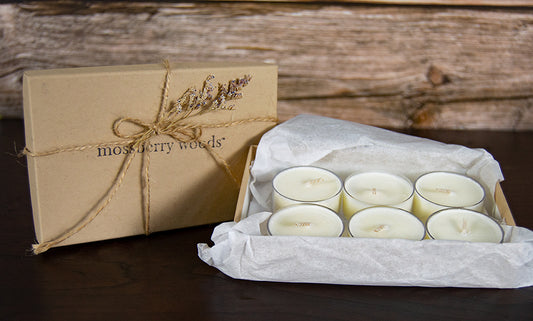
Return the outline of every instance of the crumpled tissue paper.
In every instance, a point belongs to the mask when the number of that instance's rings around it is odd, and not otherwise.
[[[482,149],[472,149],[458,145],[447,144],[342,120],[310,115],[300,115],[275,127],[263,136],[258,146],[255,160],[251,169],[250,191],[251,195],[246,217],[239,222],[226,222],[217,226],[212,233],[213,247],[203,243],[198,244],[198,255],[205,262],[233,278],[262,281],[295,282],[364,285],[448,287],[515,288],[533,285],[533,231],[522,227],[503,225],[505,238],[502,244],[435,240],[416,241],[397,239],[372,239],[341,237],[267,236],[261,228],[270,215],[272,186],[271,182],[276,173],[285,168],[298,165],[312,165],[330,169],[343,179],[353,172],[365,170],[389,170],[402,173],[413,181],[422,173],[442,170],[462,173],[477,179],[487,191],[486,212],[498,220],[502,220],[493,199],[496,182],[504,180],[499,165],[488,152]]]

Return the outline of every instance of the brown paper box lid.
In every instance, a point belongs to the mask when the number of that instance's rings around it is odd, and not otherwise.
[[[24,77],[24,113],[27,148],[36,154],[55,149],[122,141],[112,131],[113,122],[122,117],[136,118],[148,123],[155,120],[160,104],[165,75],[162,65],[148,65],[76,68],[25,72]],[[196,142],[181,143],[164,134],[150,139],[150,189],[150,231],[157,231],[231,220],[239,189],[209,153]],[[105,194],[114,180],[129,150],[124,146],[111,144],[99,149],[94,147],[82,151],[64,152],[47,156],[28,157],[28,169],[36,235],[39,242],[47,241],[56,237],[77,223]],[[243,98],[232,102],[235,110],[211,112],[194,121],[205,123],[223,123],[258,117],[276,117],[277,83],[277,67],[273,65],[248,63],[171,64],[171,77],[169,89],[169,100],[176,100],[191,87],[200,90],[207,75],[214,75],[212,82],[215,86],[249,74],[253,80],[242,90]],[[102,212],[88,225],[60,245],[92,241],[144,233],[141,192],[141,153],[137,153],[116,194]],[[229,163],[233,173],[241,175],[249,145],[257,142],[262,133],[274,126],[274,122],[250,122],[226,128],[210,128],[203,130],[201,139]],[[124,124],[124,131],[139,130],[137,126]]]

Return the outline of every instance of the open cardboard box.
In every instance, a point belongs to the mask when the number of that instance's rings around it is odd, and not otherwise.
[[[234,217],[234,221],[237,222],[247,217],[249,213],[248,211],[250,202],[250,192],[249,188],[250,178],[250,168],[254,161],[257,148],[257,145],[250,145],[242,178],[236,209]],[[496,182],[494,197],[497,209],[498,210],[504,224],[512,226],[516,226],[515,222],[504,194],[499,182]]]
[[[489,288],[515,288],[533,285],[533,271],[530,266],[533,259],[533,231],[516,225],[499,183],[503,178],[498,164],[486,151],[469,149],[463,146],[443,144],[414,137],[391,135],[381,129],[317,116],[304,115],[279,125],[262,136],[261,143],[266,155],[254,145],[249,148],[233,222],[225,222],[215,228],[211,237],[214,246],[203,243],[198,244],[198,255],[205,262],[232,278],[262,281],[361,285]],[[470,175],[483,177],[482,184],[491,194],[485,205],[487,211],[501,223],[505,234],[503,243],[471,242],[440,240],[415,241],[402,239],[292,236],[269,236],[264,233],[263,224],[271,214],[268,205],[269,182],[273,169],[280,170],[289,164],[313,164],[332,169],[343,177],[353,169],[350,161],[359,162],[358,167],[371,168],[375,150],[380,153],[379,163],[400,170],[408,163],[417,167],[406,175],[412,179],[422,170],[466,168],[473,159],[479,160]],[[418,150],[402,159],[406,151]],[[316,134],[317,127],[328,136]],[[353,156],[353,146],[361,151]],[[440,157],[443,149],[447,157]]]

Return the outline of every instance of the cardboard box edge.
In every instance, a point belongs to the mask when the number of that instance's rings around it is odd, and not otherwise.
[[[26,156],[29,190],[30,188],[30,197],[31,201],[34,230],[36,240],[40,243],[42,239],[42,226],[39,213],[40,213],[39,200],[39,194],[37,190],[37,168],[34,157]],[[23,74],[23,111],[24,131],[26,148],[33,151],[33,120],[31,116],[31,105],[30,92],[31,80],[30,82],[31,74],[27,70]]]
[[[255,158],[255,154],[257,149],[257,145],[251,145],[249,148],[247,157],[241,181],[234,219],[234,222],[239,222],[243,218],[244,206],[245,203],[249,203],[249,190],[248,185],[249,187],[250,173],[250,167],[252,163]],[[247,210],[244,214],[247,216]]]
[[[68,76],[82,74],[107,73],[112,72],[119,72],[123,73],[128,72],[151,71],[158,70],[164,71],[164,65],[161,63],[152,63],[148,64],[114,65],[85,66],[62,68],[38,69],[26,70],[23,75],[31,77],[35,76],[39,77],[56,76]],[[273,68],[278,69],[278,65],[273,63],[255,62],[220,61],[220,62],[213,61],[211,62],[170,62],[170,70],[189,69],[210,69],[234,67],[238,67]]]
[[[505,224],[512,226],[516,226],[516,223],[510,209],[502,189],[500,182],[496,183],[495,191],[494,195],[495,203]]]

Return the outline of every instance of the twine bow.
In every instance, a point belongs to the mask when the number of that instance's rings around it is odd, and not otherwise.
[[[251,78],[247,76],[241,79],[231,81],[228,85],[220,85],[216,96],[212,96],[213,88],[209,81],[215,76],[208,76],[201,91],[189,88],[181,98],[171,104],[167,104],[169,91],[170,77],[170,64],[165,59],[164,64],[166,70],[164,83],[159,110],[156,119],[151,123],[139,119],[126,117],[118,119],[113,123],[112,132],[122,140],[118,142],[104,143],[61,148],[43,152],[35,153],[25,148],[21,154],[34,157],[45,156],[66,152],[81,151],[86,149],[112,145],[123,145],[130,146],[132,152],[126,155],[115,178],[106,192],[93,208],[76,224],[58,237],[49,241],[32,245],[33,254],[39,254],[62,242],[80,231],[96,218],[111,201],[120,187],[137,152],[139,146],[146,144],[154,137],[161,135],[167,135],[179,142],[198,142],[226,172],[235,184],[239,184],[229,165],[210,145],[202,140],[202,129],[230,127],[251,122],[277,122],[275,117],[261,117],[211,124],[199,123],[195,124],[189,120],[195,117],[216,110],[230,109],[234,106],[228,106],[227,101],[241,98],[240,90],[247,85]],[[150,153],[145,151],[142,155],[141,176],[142,207],[145,235],[150,234]],[[139,130],[130,134],[125,134],[121,128],[124,123],[129,123],[137,126]]]
[[[168,122],[170,121],[152,123],[148,123],[138,119],[128,118],[120,118],[113,123],[113,131],[116,136],[125,139],[130,139],[136,141],[142,142],[154,136],[163,135],[167,135],[173,138],[177,141],[184,142],[198,141],[202,134],[201,127],[189,125],[181,125],[178,123]],[[142,129],[135,133],[129,135],[124,133],[120,130],[120,126],[124,123],[130,123],[142,128]]]

